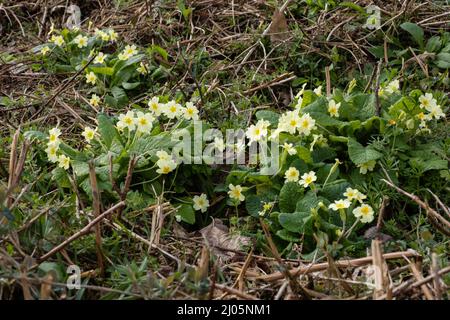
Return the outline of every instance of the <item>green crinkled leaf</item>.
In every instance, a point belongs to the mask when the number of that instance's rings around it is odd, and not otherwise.
[[[297,201],[302,197],[304,191],[302,187],[298,183],[294,182],[286,182],[281,189],[279,197],[279,207],[282,212],[291,212],[295,211]]]
[[[40,131],[36,131],[32,130],[31,131],[27,131],[24,133],[24,137],[29,140],[36,139],[41,142],[45,142],[48,138],[48,136],[47,134]]]
[[[296,207],[295,211],[298,212],[310,212],[311,209],[317,207],[320,201],[324,200],[318,197],[317,197],[316,193],[311,191],[308,191],[305,196],[296,203]]]
[[[172,142],[171,137],[167,132],[158,134],[157,136],[150,136],[146,135],[141,137],[136,140],[130,148],[129,151],[130,154],[135,154],[139,156],[147,155],[151,156],[155,155],[157,151],[162,150],[166,150],[173,146],[177,142]]]
[[[109,76],[112,76],[114,72],[114,69],[111,67],[97,67],[93,66],[89,68],[92,71],[97,74],[101,74]]]
[[[307,212],[295,212],[293,213],[280,213],[278,218],[281,226],[288,231],[296,233],[304,233],[308,229],[307,224],[311,224],[312,220],[311,213]]]
[[[258,120],[266,120],[270,122],[272,128],[273,126],[275,129],[278,124],[279,119],[280,115],[278,113],[268,110],[258,110],[255,115]]]
[[[427,43],[426,46],[425,50],[428,52],[437,52],[441,47],[441,41],[439,36],[434,36],[430,38]]]
[[[71,160],[73,160],[86,161],[87,159],[85,155],[81,152],[75,149],[64,143],[61,143],[59,146],[60,150],[67,156],[71,158]]]
[[[298,157],[306,163],[308,164],[312,164],[313,162],[311,151],[307,148],[303,146],[296,146],[297,153]]]
[[[70,188],[71,186],[71,184],[66,171],[62,168],[56,167],[52,172],[52,179],[55,180],[59,187],[64,188]]]
[[[435,64],[440,68],[445,69],[450,68],[450,53],[444,52],[442,52],[436,55],[436,57]]]
[[[179,209],[178,209],[176,214],[180,216],[182,221],[183,221],[190,224],[194,224],[195,222],[195,212],[191,204],[181,204]],[[177,206],[176,204],[175,207]]]
[[[352,162],[357,165],[365,163],[372,160],[376,160],[382,157],[382,154],[370,146],[365,147],[360,144],[360,143],[353,139],[349,139],[348,146],[348,150],[349,156]]]
[[[421,48],[423,48],[424,36],[424,32],[422,28],[416,24],[410,22],[406,22],[400,25],[401,28],[409,33],[420,47]]]
[[[340,179],[328,184],[321,190],[320,194],[324,197],[330,201],[333,201],[338,200],[344,198],[343,194],[348,187],[350,187],[350,185],[346,180]]]
[[[312,154],[313,162],[315,163],[322,162],[326,160],[335,159],[337,155],[335,151],[331,148],[326,147],[324,148],[318,148],[313,150]]]
[[[411,166],[421,171],[422,173],[431,170],[437,170],[448,169],[448,161],[446,160],[439,159],[425,160],[421,158],[410,158],[409,161]]]
[[[358,111],[355,115],[355,119],[365,120],[371,117],[376,115],[375,99],[375,95],[373,94],[366,94],[360,93],[362,94],[357,94],[353,96],[353,103],[357,109]]]
[[[136,88],[142,83],[140,82],[135,82],[131,83],[127,82],[123,82],[122,85],[123,88],[127,90],[131,90]]]
[[[97,118],[98,120],[98,129],[102,140],[105,145],[108,149],[111,147],[113,139],[115,138],[119,141],[121,140],[118,132],[110,118],[106,115],[102,114],[99,114]]]
[[[281,229],[276,232],[276,235],[282,239],[289,242],[299,242],[300,240],[300,238],[298,234],[290,232],[289,231],[285,229]]]

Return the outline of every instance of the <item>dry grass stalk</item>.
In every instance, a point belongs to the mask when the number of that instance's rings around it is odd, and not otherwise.
[[[388,268],[386,263],[383,257],[383,251],[381,245],[381,241],[377,240],[372,240],[371,246],[372,256],[372,262],[375,282],[374,299],[376,299],[385,294],[389,293],[389,287]]]
[[[91,228],[93,227],[101,221],[106,217],[125,205],[125,201],[121,201],[102,213],[80,230],[71,236],[60,244],[49,251],[38,259],[41,262],[46,260],[64,248],[69,244],[79,238],[91,232]]]
[[[93,161],[89,161],[89,174],[92,192],[93,204],[93,209],[94,217],[96,218],[100,215],[101,209],[100,192],[98,188],[96,175],[95,168]],[[100,274],[103,275],[104,273],[104,257],[102,247],[101,225],[101,221],[95,225],[96,253],[97,251],[97,262],[100,270]]]
[[[303,266],[295,268],[288,272],[293,276],[295,276],[326,270],[329,266],[328,262],[324,263],[320,263],[305,267]],[[341,260],[335,261],[336,266],[340,268],[358,267],[366,265],[372,263],[373,259],[370,255],[369,257],[347,260]],[[401,259],[405,257],[419,257],[418,253],[413,250],[409,250],[407,251],[403,251],[383,254],[383,258],[386,260],[397,259]],[[260,276],[251,276],[259,280],[271,282],[279,280],[284,278],[284,275],[280,272],[276,272],[271,274]]]

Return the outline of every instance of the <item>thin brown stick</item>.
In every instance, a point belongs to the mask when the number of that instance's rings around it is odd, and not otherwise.
[[[326,263],[321,263],[310,266],[301,266],[291,270],[289,272],[292,276],[296,276],[309,273],[326,270],[329,266],[328,262],[324,262]],[[349,260],[341,260],[335,261],[336,266],[340,268],[357,267],[369,264],[373,261],[373,257],[369,256],[367,257]],[[407,251],[403,251],[384,254],[383,255],[384,260],[400,259],[407,257],[417,257],[420,255],[412,249]],[[279,280],[284,278],[284,275],[280,272],[276,272],[271,274],[262,276],[255,276],[256,279],[270,282]]]
[[[310,296],[303,287],[294,277],[290,272],[288,266],[283,262],[273,241],[268,228],[264,221],[260,218],[260,222],[273,255],[276,259],[281,268],[283,275],[289,283],[291,290],[296,294],[301,294],[301,298],[309,300],[312,298]]]
[[[89,173],[92,192],[94,217],[99,217],[101,209],[100,206],[101,205],[100,198],[100,194],[98,188],[96,175],[95,168],[93,161],[89,161]],[[95,227],[96,253],[97,251],[97,261],[100,271],[100,275],[104,275],[104,259],[102,247],[101,223],[97,223]]]
[[[215,285],[216,289],[222,290],[241,298],[247,300],[259,300],[259,299],[249,294],[242,292],[238,290],[224,285],[218,284],[216,283]]]
[[[87,234],[91,231],[91,228],[101,221],[104,218],[118,209],[125,205],[125,201],[120,201],[115,205],[98,216],[76,233],[71,236],[60,244],[52,249],[48,252],[39,258],[38,261],[41,262],[46,260],[50,257],[64,248],[69,244],[79,238]]]
[[[416,264],[413,262],[412,261],[409,265],[412,272],[417,281],[420,281],[424,279]],[[432,294],[430,290],[425,283],[423,284],[421,284],[420,287],[425,296],[427,300],[432,300],[434,299]]]
[[[441,280],[439,274],[439,267],[438,258],[437,254],[433,252],[432,255],[432,263],[431,270],[433,277],[433,284],[435,295],[436,300],[442,300],[442,295]]]
[[[383,181],[391,187],[398,191],[400,193],[408,197],[415,202],[421,207],[425,210],[428,216],[433,219],[433,218],[439,222],[443,225],[439,230],[441,231],[448,236],[450,236],[450,222],[443,217],[426,203],[420,199],[420,198],[413,194],[411,194],[400,188],[391,182],[388,181],[384,179],[380,179]],[[437,227],[436,223],[434,225]]]

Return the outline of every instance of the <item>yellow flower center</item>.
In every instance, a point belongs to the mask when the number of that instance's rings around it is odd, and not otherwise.
[[[133,121],[130,117],[128,117],[124,119],[124,121],[127,125],[131,125]]]
[[[361,213],[362,215],[366,215],[369,214],[369,208],[368,207],[365,207],[361,208]]]

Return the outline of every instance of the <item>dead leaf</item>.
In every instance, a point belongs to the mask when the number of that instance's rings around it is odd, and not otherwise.
[[[364,238],[370,240],[377,238],[378,238],[383,242],[387,242],[393,239],[392,238],[390,235],[389,235],[379,232],[377,227],[372,227],[368,229],[367,229],[364,234]]]
[[[289,34],[288,32],[289,30],[286,18],[285,17],[284,13],[279,11],[279,9],[275,9],[275,11],[272,17],[272,22],[269,28],[269,33],[271,42],[274,44],[287,40],[289,38]]]
[[[200,230],[200,232],[204,239],[206,243],[210,248],[212,252],[218,257],[224,261],[229,259],[235,256],[237,253],[232,251],[238,251],[242,250],[242,246],[250,244],[250,238],[236,234],[229,234],[228,226],[227,228],[220,219],[214,219],[212,223],[208,226]],[[220,249],[220,248],[229,249],[230,251]]]
[[[195,279],[198,283],[199,282],[207,278],[209,269],[209,258],[210,260],[209,249],[205,246],[203,246],[202,249],[200,257],[198,260],[198,263],[196,269],[195,275]]]

